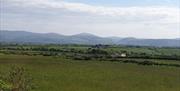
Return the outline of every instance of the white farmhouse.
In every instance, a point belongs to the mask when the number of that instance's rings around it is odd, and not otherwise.
[[[127,55],[125,53],[121,53],[120,57],[121,56],[122,57],[126,57]]]

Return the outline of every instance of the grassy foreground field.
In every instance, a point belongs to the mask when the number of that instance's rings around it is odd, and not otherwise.
[[[127,64],[119,62],[101,61],[85,61],[81,60],[81,61],[69,59],[65,59],[60,57],[52,57],[36,56],[14,55],[2,55],[4,54],[0,55],[0,73],[2,74],[6,74],[12,65],[17,65],[25,67],[28,71],[28,72],[34,79],[33,81],[36,85],[36,89],[32,90],[35,91],[180,91],[180,69],[179,67],[157,66],[146,66],[134,64],[130,64],[130,63]]]

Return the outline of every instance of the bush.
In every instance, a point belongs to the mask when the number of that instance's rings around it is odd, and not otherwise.
[[[0,91],[11,91],[11,87],[12,88],[10,84],[7,83],[2,80],[0,80]]]
[[[0,80],[0,91],[30,91],[33,87],[32,83],[32,79],[27,75],[25,69],[22,67],[13,66],[10,71],[7,75],[6,77],[2,77]]]

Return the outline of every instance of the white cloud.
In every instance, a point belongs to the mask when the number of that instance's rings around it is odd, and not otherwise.
[[[7,0],[5,1],[14,5],[28,7],[45,8],[63,9],[74,12],[80,12],[92,14],[108,16],[117,17],[125,17],[130,19],[133,18],[137,18],[146,20],[150,19],[156,21],[174,23],[179,23],[180,21],[180,12],[179,8],[172,7],[158,6],[160,7],[155,6],[157,7],[110,7],[100,6],[96,6],[80,3],[73,3],[67,2],[60,0],[61,1],[47,0]]]
[[[4,7],[0,7],[0,8],[4,9],[1,14],[0,20],[1,24],[0,23],[0,28],[4,29],[27,30],[33,32],[54,32],[62,34],[74,34],[83,32],[87,32],[95,34],[102,36],[109,36],[132,37],[155,38],[172,38],[179,37],[180,31],[180,8],[174,7],[157,6],[155,7],[146,6],[132,7],[114,7],[98,6],[80,3],[76,3],[68,2],[57,0],[0,0]],[[5,10],[10,10],[6,12]]]

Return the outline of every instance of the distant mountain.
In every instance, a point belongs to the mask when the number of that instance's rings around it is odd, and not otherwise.
[[[151,46],[166,47],[180,47],[180,40],[176,39],[125,39],[127,38],[123,39],[117,42],[117,44],[129,45],[142,46]]]
[[[118,37],[107,37],[107,38],[112,40],[113,43],[117,43],[119,41],[123,39],[124,38]]]
[[[93,44],[116,44],[127,45],[144,46],[151,46],[168,47],[180,47],[180,40],[179,38],[175,39],[143,39],[129,38],[111,37],[101,37],[86,33],[76,34],[78,35],[67,36],[54,33],[35,33],[23,31],[10,31],[0,30],[0,42],[11,43],[26,43],[43,44]]]
[[[84,33],[79,34],[70,36],[66,36],[53,33],[48,33],[44,34],[40,33],[35,33],[23,31],[2,31],[1,29],[0,34],[0,42],[15,43],[28,43],[45,44],[51,44],[49,43],[56,44],[112,44],[112,43],[111,39],[103,38],[90,34]]]

